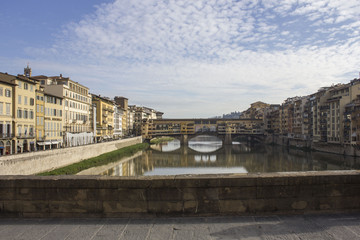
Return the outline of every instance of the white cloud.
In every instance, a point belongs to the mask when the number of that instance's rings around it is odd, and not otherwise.
[[[66,70],[69,76],[90,87],[92,91],[102,95],[126,95],[133,103],[150,106],[165,112],[167,117],[209,117],[231,111],[246,109],[251,102],[259,100],[278,104],[288,97],[309,94],[315,91],[320,87],[345,80],[339,76],[359,70],[358,56],[360,55],[359,32],[360,21],[358,15],[360,5],[357,0],[341,1],[305,1],[289,0],[280,3],[274,0],[233,2],[229,1],[192,1],[118,0],[113,3],[99,5],[95,13],[67,26],[58,38],[51,49],[40,49],[28,48],[29,52],[44,60],[35,60],[33,67],[55,69],[58,63],[58,72]]]

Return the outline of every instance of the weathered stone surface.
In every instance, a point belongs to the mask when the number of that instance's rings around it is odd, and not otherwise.
[[[181,189],[175,188],[149,188],[147,189],[146,190],[146,199],[149,201],[182,201],[183,199],[183,193]]]
[[[165,214],[169,214],[182,213],[183,211],[183,203],[180,201],[175,202],[169,201],[148,201],[148,212],[152,213]]]
[[[106,214],[106,212],[113,213],[123,213],[121,212],[128,213],[146,213],[147,211],[147,202],[145,201],[104,201],[103,204],[103,210]]]
[[[220,200],[220,212],[223,213],[244,213],[248,211],[248,201],[240,200]]]
[[[54,177],[20,176],[0,176],[0,201],[0,217],[6,217],[31,216],[35,217],[46,216],[63,216],[67,217],[90,216],[124,216],[140,214],[148,216],[159,214],[211,215],[224,214],[299,213],[318,211],[322,212],[360,210],[360,185],[357,181],[360,177],[359,171],[337,171],[335,172],[286,173],[275,173],[260,175],[255,174],[241,175],[227,175],[195,176],[168,177],[141,177],[115,178],[99,176],[58,176]],[[182,182],[186,186],[181,186]]]
[[[241,187],[238,186],[234,187],[229,187],[231,186],[227,187],[221,188],[219,190],[219,199],[225,200],[229,200],[233,199],[235,200],[240,199],[253,199],[257,197],[257,188],[255,187],[249,187],[245,186]]]

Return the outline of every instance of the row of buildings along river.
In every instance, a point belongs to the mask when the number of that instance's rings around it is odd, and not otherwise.
[[[16,76],[0,72],[0,155],[5,155],[64,147],[76,146],[134,135],[141,135],[141,127],[142,119],[147,118],[153,119],[162,118],[163,113],[150,108],[128,105],[128,99],[124,97],[116,97],[112,99],[99,95],[91,94],[89,88],[62,75],[49,77],[44,75],[36,76],[31,76],[31,69],[28,65],[24,70],[24,74]]]
[[[316,143],[326,145],[351,146],[356,147],[360,145],[360,80],[356,78],[345,84],[338,84],[326,87],[322,87],[316,92],[309,95],[300,97],[299,96],[287,98],[282,104],[269,104],[261,102],[252,103],[250,108],[244,111],[240,114],[240,118],[259,118],[263,119],[263,129],[266,134],[270,134],[288,139],[295,139],[308,142],[312,144]]]

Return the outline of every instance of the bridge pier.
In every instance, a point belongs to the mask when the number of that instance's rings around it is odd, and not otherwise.
[[[187,147],[188,143],[188,135],[184,134],[182,135],[181,136],[180,143],[182,146],[186,145]]]
[[[226,145],[232,145],[232,138],[231,134],[226,134],[225,137],[223,144]]]

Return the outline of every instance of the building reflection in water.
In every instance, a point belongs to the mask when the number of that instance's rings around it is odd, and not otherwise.
[[[200,143],[194,141],[188,146],[180,146],[180,142],[176,141],[169,142],[160,146],[152,146],[152,148],[143,152],[141,156],[125,161],[120,161],[114,168],[110,169],[103,173],[104,175],[119,176],[165,175],[190,174],[246,173],[267,172],[313,171],[330,170],[360,169],[360,162],[359,158],[347,157],[338,155],[315,152],[306,152],[299,150],[288,149],[278,146],[260,145],[249,147],[242,143],[219,147],[219,140],[216,140],[212,145],[210,140]],[[206,148],[208,152],[204,152]]]

